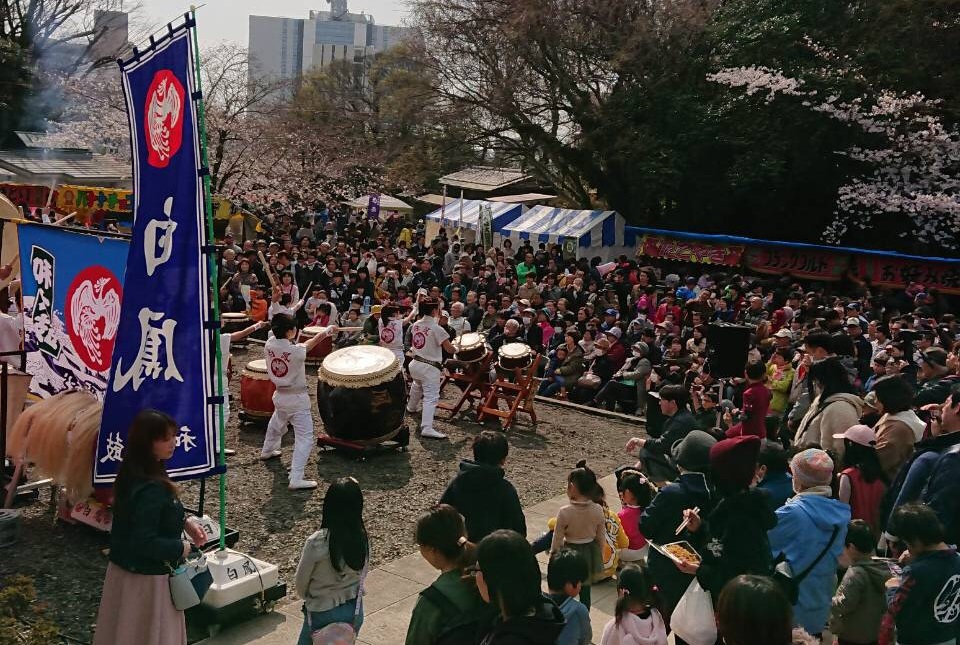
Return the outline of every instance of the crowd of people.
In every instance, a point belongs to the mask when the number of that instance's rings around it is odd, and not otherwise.
[[[761,278],[694,265],[654,266],[624,256],[610,262],[565,257],[558,246],[502,243],[487,250],[443,230],[429,241],[422,226],[392,216],[380,222],[325,211],[268,222],[263,238],[238,244],[228,233],[222,253],[220,297],[226,311],[246,311],[256,320],[271,319],[276,338],[305,325],[325,326],[338,341],[385,345],[406,361],[417,404],[423,404],[422,437],[439,438],[426,408],[436,403],[440,372],[456,369],[454,339],[480,331],[494,352],[508,343],[523,342],[539,357],[540,394],[647,418],[647,436],[631,439],[624,448],[637,458],[617,471],[620,512],[609,509],[596,476],[583,461],[570,471],[566,493],[569,499],[543,535],[529,535],[516,490],[504,476],[509,444],[503,432],[483,431],[437,504],[411,528],[422,556],[440,575],[417,599],[406,643],[590,644],[591,585],[608,577],[617,578],[616,616],[600,635],[601,643],[664,645],[671,630],[677,644],[778,645],[819,642],[829,632],[840,645],[944,645],[956,642],[960,628],[960,559],[953,548],[960,540],[960,331],[947,297],[913,282],[901,291],[880,290],[851,277],[834,284],[805,283],[789,276]],[[320,530],[306,542],[295,580],[305,615],[301,645],[328,623],[362,624],[362,589],[370,555],[360,487],[348,478],[327,490]],[[734,375],[721,370],[715,329],[733,324],[748,337]],[[120,532],[107,584],[129,566],[132,534]],[[176,497],[161,468],[141,466],[128,475],[155,482],[156,496]],[[413,328],[430,331],[432,354],[412,343]],[[543,590],[538,551],[550,551]],[[173,558],[173,542],[149,557]],[[264,458],[275,456],[276,446],[265,446]]]

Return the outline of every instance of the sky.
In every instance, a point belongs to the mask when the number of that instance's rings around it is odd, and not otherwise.
[[[246,47],[248,38],[248,15],[261,15],[300,18],[307,18],[310,10],[324,10],[330,7],[325,0],[207,0],[154,0],[139,0],[142,7],[140,19],[152,26],[159,28],[177,16],[187,11],[192,3],[198,5],[198,32],[201,49],[223,41],[228,41]],[[403,0],[349,0],[349,10],[354,13],[365,12],[373,15],[377,25],[400,25],[407,15],[407,9]]]

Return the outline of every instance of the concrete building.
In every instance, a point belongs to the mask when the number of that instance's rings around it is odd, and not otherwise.
[[[251,79],[260,78],[296,80],[311,70],[324,67],[338,60],[350,60],[361,66],[366,59],[399,43],[410,30],[406,28],[393,26],[377,25],[372,16],[362,13],[349,13],[346,0],[328,0],[331,6],[329,10],[311,11],[306,19],[250,15],[249,20],[249,66]]]

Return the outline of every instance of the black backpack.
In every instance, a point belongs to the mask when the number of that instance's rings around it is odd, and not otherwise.
[[[486,629],[491,623],[495,615],[493,608],[486,604],[471,610],[463,611],[441,592],[432,585],[420,591],[420,596],[428,601],[441,611],[444,618],[441,630],[436,639],[429,645],[460,645],[479,642]]]

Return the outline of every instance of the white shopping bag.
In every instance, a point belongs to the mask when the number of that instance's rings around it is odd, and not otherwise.
[[[714,610],[710,593],[702,589],[695,577],[671,614],[670,626],[673,632],[690,645],[714,645],[717,639],[717,630]]]

